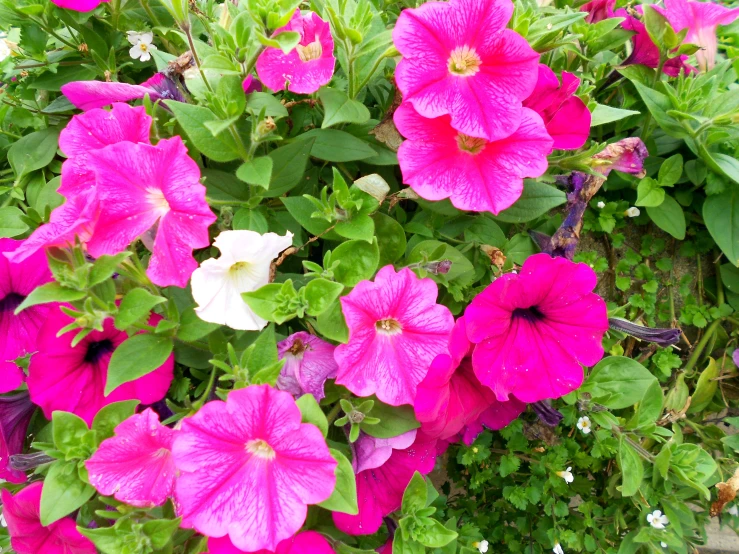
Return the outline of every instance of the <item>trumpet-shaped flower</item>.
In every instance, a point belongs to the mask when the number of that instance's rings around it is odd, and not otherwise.
[[[432,118],[448,115],[455,130],[469,137],[478,137],[493,141],[510,136],[521,125],[521,102],[531,94],[536,82],[539,55],[532,49],[524,38],[506,27],[513,12],[513,4],[508,0],[451,0],[447,2],[431,1],[417,8],[402,10],[393,33],[395,46],[403,56],[396,69],[395,80],[405,100],[410,101],[421,116]]]
[[[603,357],[602,337],[608,329],[607,308],[602,298],[592,292],[598,282],[595,272],[585,264],[572,262],[562,257],[554,258],[542,253],[531,256],[524,263],[520,274],[509,273],[498,278],[472,301],[465,313],[468,338],[476,344],[472,359],[474,370],[481,382],[492,389],[500,401],[507,401],[510,394],[527,403],[562,396],[579,387],[583,379],[582,364],[593,365]]]
[[[96,554],[97,550],[92,542],[80,534],[77,529],[76,522],[70,517],[65,517],[45,527],[40,522],[40,506],[43,483],[38,481],[12,495],[6,490],[1,490],[2,506],[2,513],[7,525],[11,546],[15,554]]]
[[[89,474],[89,481],[102,495],[113,496],[120,501],[133,506],[148,507],[163,505],[172,493],[175,479],[175,469],[171,451],[176,431],[160,424],[157,414],[150,408],[128,418],[116,427],[114,436],[103,441],[98,449],[85,464]]]
[[[614,11],[616,0],[591,0],[580,7],[580,11],[588,14],[585,18],[585,22],[592,24],[614,17]]]
[[[180,137],[159,141],[156,146],[132,142],[118,143],[90,153],[90,164],[96,173],[96,185],[100,202],[100,216],[88,245],[89,253],[95,257],[119,253],[140,236],[152,252],[146,275],[158,286],[185,286],[197,265],[191,250],[209,246],[208,226],[216,220],[205,199],[205,187],[199,182],[200,171],[196,163],[189,157]]]
[[[62,8],[68,9],[73,11],[84,12],[92,11],[93,10],[103,3],[111,1],[109,0],[51,0],[54,4]]]
[[[304,523],[308,505],[324,501],[332,494],[336,481],[334,460],[319,429],[313,425],[301,423],[301,414],[292,396],[267,385],[254,385],[230,392],[226,401],[213,401],[206,404],[193,416],[184,420],[173,447],[175,464],[179,472],[175,487],[175,505],[184,525],[214,539],[228,536],[233,545],[243,551],[275,550],[280,542],[294,535]]]
[[[0,393],[8,392],[17,389],[24,380],[24,373],[13,361],[37,350],[37,341],[38,331],[51,310],[57,309],[54,305],[46,304],[33,306],[14,316],[14,311],[35,288],[53,280],[45,254],[38,252],[30,256],[20,263],[14,263],[7,259],[23,246],[24,242],[3,237],[0,241],[0,338]]]
[[[335,358],[338,365],[337,382],[359,396],[376,395],[381,401],[394,406],[414,403],[418,385],[426,375],[430,362],[439,354],[445,351],[454,320],[448,308],[436,303],[438,287],[430,278],[420,279],[409,269],[405,268],[396,273],[392,266],[384,266],[376,276],[374,282],[362,281],[347,295],[341,298],[342,309],[349,329],[349,343],[336,347]]]
[[[514,133],[502,140],[491,141],[466,135],[454,129],[450,116],[445,115],[432,119],[422,117],[411,103],[405,102],[395,111],[394,120],[399,131],[407,140],[400,145],[398,156],[404,182],[423,198],[430,200],[449,198],[454,206],[462,210],[499,212],[513,204],[522,194],[524,177],[540,177],[548,167],[547,156],[551,151],[553,143],[540,116],[532,110],[523,107],[520,116],[520,124]]]
[[[138,399],[144,404],[151,404],[164,398],[173,378],[174,360],[173,354],[157,369],[133,381],[120,385],[106,397],[104,393],[110,359],[117,347],[128,338],[127,332],[116,330],[111,317],[103,321],[103,331],[93,331],[74,346],[70,345],[75,334],[73,330],[57,336],[60,331],[72,322],[73,318],[55,309],[48,316],[38,334],[38,353],[33,356],[29,367],[28,386],[32,401],[41,407],[47,419],[51,420],[52,412],[56,410],[72,412],[90,424],[99,410],[108,404],[125,400]],[[153,314],[148,323],[155,324],[162,318]]]
[[[312,394],[318,402],[324,398],[324,384],[327,379],[336,377],[338,367],[334,359],[335,346],[313,335],[301,331],[288,337],[277,345],[279,358],[286,361],[278,378],[276,385],[278,389],[288,392],[296,398],[307,393]]]
[[[26,438],[27,429],[36,407],[31,401],[27,390],[12,395],[0,396],[0,480],[5,480],[14,483],[23,483],[26,479],[25,473],[10,468],[10,456],[20,454]]]
[[[177,85],[169,76],[160,72],[138,85],[116,82],[92,81],[74,81],[61,86],[61,91],[74,106],[82,110],[89,110],[106,106],[118,102],[126,102],[144,98],[147,94],[152,102],[169,99],[184,102],[184,98]]]
[[[267,47],[260,55],[256,63],[257,74],[262,83],[274,91],[285,89],[295,93],[308,94],[315,92],[322,86],[329,83],[333,75],[335,63],[333,40],[328,23],[311,11],[303,17],[298,8],[287,25],[276,30],[274,34],[285,32],[297,32],[300,36],[299,44],[287,55],[279,48]]]
[[[221,257],[206,260],[192,274],[192,296],[197,304],[196,312],[201,319],[209,322],[223,324],[235,329],[246,330],[260,330],[266,326],[267,321],[256,315],[241,297],[241,293],[255,291],[269,282],[271,261],[292,244],[292,234],[288,232],[284,237],[273,233],[262,234],[247,230],[223,231],[216,238],[213,245],[221,251]]]
[[[334,550],[325,538],[320,534],[314,531],[305,531],[294,536],[279,543],[274,554],[335,554]],[[218,538],[211,538],[208,542],[208,550],[209,554],[243,554],[243,551],[235,547],[228,536]],[[270,550],[261,550],[253,554],[273,554]]]
[[[531,96],[524,101],[523,106],[532,109],[540,115],[544,122],[547,132],[554,141],[553,148],[558,149],[574,150],[583,146],[588,139],[591,121],[591,114],[584,102],[574,94],[580,84],[580,79],[573,74],[563,71],[561,85],[556,75],[548,66],[540,63],[538,71],[538,78],[536,86]]]

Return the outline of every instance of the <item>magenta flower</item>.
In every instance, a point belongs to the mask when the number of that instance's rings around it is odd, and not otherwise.
[[[87,12],[95,9],[103,3],[109,2],[111,0],[52,0],[53,3],[59,7],[79,12]]]
[[[180,137],[176,136],[170,139],[162,140],[155,146],[128,142],[115,144],[90,153],[90,165],[94,168],[101,211],[95,230],[88,244],[89,253],[95,257],[119,253],[140,236],[152,253],[146,273],[156,285],[185,287],[192,273],[198,265],[192,254],[193,248],[203,248],[210,244],[208,226],[216,220],[205,199],[205,188],[200,182],[200,171],[196,163],[189,157]]]
[[[138,507],[150,507],[163,505],[173,491],[176,470],[174,464],[171,451],[176,431],[160,424],[158,415],[150,408],[128,418],[116,427],[114,436],[103,441],[99,448],[85,464],[88,471],[90,484],[94,486],[100,494],[114,497],[121,502]]]
[[[394,450],[404,450],[410,447],[415,442],[417,435],[417,430],[413,429],[398,436],[384,439],[373,437],[362,432],[356,442],[351,445],[353,453],[352,463],[355,473],[377,468],[385,464],[392,454]]]
[[[543,119],[547,132],[554,141],[553,149],[575,150],[583,146],[588,139],[591,121],[591,114],[584,102],[574,94],[580,84],[580,79],[573,74],[566,72],[562,72],[562,81],[561,85],[555,73],[546,65],[540,63],[538,73],[538,80],[532,95],[524,101],[523,105],[537,112]]]
[[[416,471],[425,475],[433,469],[436,458],[436,441],[428,439],[419,434],[414,444],[405,449],[393,451],[389,459],[380,466],[358,472],[356,477],[359,511],[358,515],[350,515],[338,512],[333,512],[333,520],[339,530],[352,535],[367,535],[375,533],[381,527],[384,517],[400,508],[404,490]],[[361,460],[356,462],[360,468],[366,464]]]
[[[707,71],[714,67],[718,48],[717,43],[717,29],[719,25],[727,25],[739,18],[739,8],[730,9],[720,4],[708,1],[704,2],[681,0],[665,0],[665,9],[655,8],[663,14],[676,32],[688,29],[684,42],[699,45],[701,49],[696,54],[700,70]]]
[[[616,0],[591,0],[580,7],[580,11],[589,13],[585,18],[585,22],[592,24],[597,23],[606,19],[614,17],[614,11]]]
[[[14,316],[14,311],[35,288],[53,280],[45,254],[41,252],[34,254],[21,263],[13,263],[7,258],[23,246],[24,242],[3,237],[0,241],[0,338],[0,393],[12,391],[19,387],[25,379],[22,369],[13,361],[37,350],[37,337],[38,331],[50,311],[56,309],[56,305],[46,304],[33,306]]]
[[[33,356],[29,367],[28,386],[32,401],[41,407],[47,419],[51,420],[52,412],[58,410],[74,413],[90,424],[100,408],[112,403],[125,400],[138,399],[144,404],[151,404],[164,398],[173,378],[174,358],[172,354],[164,364],[154,371],[133,381],[121,385],[105,397],[104,392],[110,358],[117,347],[129,337],[126,332],[115,329],[112,318],[107,318],[103,323],[103,331],[92,331],[75,346],[70,346],[76,331],[70,331],[58,336],[59,331],[72,322],[73,318],[55,309],[48,316],[38,334],[38,353]],[[148,323],[155,325],[162,317],[153,314]]]
[[[508,401],[499,401],[495,398],[489,406],[477,419],[466,425],[462,434],[462,440],[468,446],[472,444],[480,433],[485,429],[496,431],[506,427],[526,410],[526,404],[514,397],[510,397]]]
[[[94,81],[74,81],[61,86],[61,91],[74,106],[84,111],[106,106],[114,103],[142,99],[148,94],[151,101],[172,99],[181,102],[185,101],[176,83],[165,74],[160,72],[138,86],[126,83]]]
[[[24,391],[12,395],[0,396],[0,480],[5,480],[15,484],[25,482],[26,478],[25,473],[10,468],[10,456],[21,454],[26,437],[27,429],[36,407],[30,400],[28,392]]]
[[[334,472],[336,464],[319,429],[313,425],[301,423],[301,414],[292,396],[267,385],[254,385],[230,392],[226,401],[213,401],[206,404],[192,417],[185,419],[174,443],[173,454],[179,476],[175,485],[175,502],[178,514],[182,516],[182,525],[215,539],[227,536],[237,548],[249,552],[265,549],[273,551],[280,542],[294,535],[304,523],[308,505],[324,501],[332,494],[336,481]]]
[[[312,11],[303,16],[298,8],[287,25],[276,30],[274,34],[289,31],[300,33],[300,43],[287,55],[279,48],[267,47],[260,55],[256,63],[257,74],[262,83],[272,90],[276,91],[285,89],[295,93],[308,94],[315,92],[322,86],[329,83],[333,75],[335,63],[334,44],[329,24]]]
[[[398,63],[395,79],[404,99],[410,102],[423,117],[434,118],[445,115],[451,116],[451,126],[464,135],[483,138],[492,141],[507,137],[522,124],[521,102],[530,95],[536,82],[536,68],[539,56],[519,34],[505,28],[513,12],[513,4],[508,0],[451,0],[447,2],[428,2],[415,9],[406,9],[401,12],[393,33],[394,44],[404,58]]]
[[[274,553],[275,554],[336,554],[327,540],[320,534],[314,531],[305,531],[294,536],[279,543]],[[212,538],[208,540],[208,550],[209,554],[243,554],[243,551],[235,547],[227,535],[220,538]],[[271,550],[261,550],[252,554],[273,554]]]
[[[46,527],[41,524],[40,517],[40,503],[43,484],[38,481],[12,495],[6,490],[1,490],[2,506],[2,512],[7,525],[11,546],[16,554],[96,554],[97,550],[91,541],[84,537],[77,531],[76,522],[70,517],[63,518]]]
[[[539,115],[527,108],[521,108],[520,125],[514,133],[502,140],[491,141],[466,135],[455,130],[449,116],[445,115],[432,119],[422,117],[410,103],[405,102],[395,111],[394,121],[400,133],[407,139],[399,146],[398,157],[404,182],[426,200],[439,200],[449,198],[454,206],[461,210],[488,211],[496,214],[515,203],[522,193],[524,177],[540,177],[548,168],[547,155],[551,152],[553,143]]]
[[[438,287],[430,278],[420,279],[409,269],[405,268],[396,273],[392,266],[385,266],[377,274],[374,281],[362,281],[347,295],[341,298],[342,309],[349,329],[349,343],[336,347],[335,358],[338,365],[337,383],[345,386],[357,396],[376,395],[383,402],[394,406],[413,403],[418,385],[423,379],[433,358],[445,350],[454,321],[449,309],[436,303]]]
[[[262,91],[262,84],[259,80],[254,78],[250,73],[242,82],[242,87],[245,93],[248,94],[252,92],[258,92]]]
[[[598,362],[603,356],[602,337],[608,329],[607,306],[601,297],[592,292],[597,283],[596,273],[588,266],[559,257],[553,258],[544,253],[531,256],[526,260],[519,274],[509,273],[498,278],[474,299],[465,312],[468,338],[476,344],[472,359],[474,371],[481,382],[491,388],[499,401],[507,401],[510,393],[523,402],[531,403],[544,399],[560,397],[579,387],[583,379],[582,364],[590,366]]]
[[[277,381],[276,388],[290,393],[296,398],[307,393],[312,394],[318,402],[324,398],[324,384],[326,380],[335,378],[338,367],[334,359],[335,346],[317,337],[306,332],[297,332],[278,343],[278,350],[279,358],[285,360],[285,364],[282,369]]]

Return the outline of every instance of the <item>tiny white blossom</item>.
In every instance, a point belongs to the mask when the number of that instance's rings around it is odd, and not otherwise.
[[[639,216],[641,212],[640,212],[639,208],[635,207],[631,207],[625,211],[625,215],[628,217],[634,218]]]
[[[589,434],[592,429],[591,422],[588,416],[583,416],[578,419],[577,424],[577,428],[581,430],[585,434]]]
[[[650,525],[654,528],[659,529],[664,529],[669,522],[669,520],[666,515],[662,514],[661,510],[655,510],[655,511],[647,515],[647,520]]]
[[[151,60],[151,51],[157,50],[157,47],[152,44],[153,38],[152,32],[138,33],[129,32],[128,37],[129,41],[134,44],[129,51],[130,55],[133,59],[139,59],[144,62]],[[134,38],[137,42],[133,42]]]
[[[733,516],[739,516],[739,509],[736,504],[734,504],[728,509],[728,513]]]
[[[664,541],[660,541],[662,542],[660,543],[662,548],[667,548],[668,545]]]
[[[1,38],[0,39],[0,62],[4,61],[5,59],[11,55],[11,50],[6,40]]]
[[[483,554],[487,553],[489,548],[489,544],[487,540],[482,540],[484,541],[474,543],[474,545],[478,550],[481,554]]]
[[[600,210],[601,209],[605,208],[605,202],[601,201],[600,200],[597,204],[597,206]]]
[[[564,552],[559,542],[555,542],[553,549],[554,554],[564,554]]]
[[[574,477],[572,473],[571,474],[572,467],[568,467],[565,471],[562,471],[556,472],[556,475],[564,479],[567,484],[571,483],[574,481]]]
[[[0,527],[5,528],[7,527],[7,523],[3,514],[1,512],[0,515]]]

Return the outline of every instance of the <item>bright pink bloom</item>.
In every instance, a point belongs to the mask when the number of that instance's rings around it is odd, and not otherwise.
[[[391,456],[394,450],[404,450],[410,447],[415,442],[417,435],[417,430],[413,429],[398,436],[384,439],[373,437],[362,432],[356,442],[351,445],[353,452],[352,463],[355,473],[377,468],[383,465]]]
[[[445,350],[454,321],[448,308],[436,303],[438,288],[431,278],[420,279],[409,269],[405,268],[396,273],[392,266],[385,266],[377,274],[374,281],[362,281],[347,295],[341,298],[342,309],[349,329],[349,343],[336,347],[335,358],[339,367],[336,381],[358,396],[376,395],[383,402],[394,406],[413,403],[418,385],[424,377],[433,358]]]
[[[585,22],[592,24],[597,23],[603,20],[614,17],[614,11],[616,0],[592,0],[580,7],[580,11],[589,13],[585,18]]]
[[[583,378],[582,364],[590,366],[598,362],[603,356],[602,337],[608,329],[607,306],[601,297],[592,292],[597,283],[597,276],[589,266],[559,257],[553,258],[544,253],[531,256],[526,260],[519,274],[509,273],[498,278],[472,301],[465,313],[468,338],[476,344],[472,359],[474,371],[481,382],[491,388],[499,400],[506,401],[510,394],[527,403],[562,396],[581,386]]]
[[[117,347],[129,337],[126,332],[115,329],[112,318],[107,318],[103,323],[103,331],[93,331],[73,347],[71,342],[77,332],[71,330],[57,337],[58,332],[74,319],[57,309],[50,313],[38,334],[38,353],[33,356],[29,367],[28,386],[32,401],[41,407],[47,419],[51,420],[52,411],[60,410],[74,413],[90,424],[99,410],[108,404],[125,400],[138,399],[144,404],[151,404],[164,398],[173,378],[174,358],[172,354],[164,364],[152,372],[133,381],[121,385],[105,397],[104,392],[110,358]],[[153,314],[148,323],[155,325],[162,317]]]
[[[717,29],[719,25],[727,25],[739,18],[739,8],[730,9],[718,3],[707,1],[665,0],[665,9],[657,8],[666,18],[675,31],[679,32],[684,29],[688,29],[684,42],[698,45],[702,49],[695,53],[701,70],[706,71],[714,67],[718,48],[717,41]]]
[[[462,435],[463,442],[468,446],[472,444],[480,433],[485,429],[496,431],[505,428],[525,411],[527,405],[516,398],[512,396],[506,401],[498,401],[496,398],[483,413],[474,421],[466,425]]]
[[[256,79],[250,74],[244,79],[242,83],[242,87],[245,93],[248,94],[252,92],[257,92],[262,91],[262,83],[257,79]]]
[[[393,554],[393,539],[390,539],[386,544],[378,548],[377,551],[380,554]]]
[[[162,140],[155,146],[128,142],[115,144],[90,153],[90,165],[94,168],[101,211],[99,220],[87,248],[94,257],[119,253],[140,237],[153,253],[146,274],[156,285],[185,287],[192,273],[199,265],[192,255],[193,248],[202,248],[209,245],[208,226],[216,220],[205,199],[205,188],[200,182],[200,171],[196,163],[189,157],[180,137],[176,136],[170,139]]]
[[[3,515],[7,524],[11,545],[16,554],[96,554],[97,550],[91,541],[80,534],[77,530],[75,521],[70,517],[63,518],[44,528],[40,521],[40,500],[43,486],[42,482],[35,482],[12,496],[8,490],[2,490],[1,494]]]
[[[532,95],[524,101],[523,105],[537,112],[543,119],[547,132],[554,141],[553,148],[558,149],[574,150],[583,146],[588,139],[591,121],[591,114],[584,102],[574,94],[580,84],[580,79],[573,74],[566,72],[562,72],[562,81],[561,85],[555,73],[546,65],[540,63],[538,73],[538,80]]]
[[[30,400],[28,392],[23,391],[16,394],[0,396],[0,479],[15,483],[25,482],[27,476],[21,471],[15,470],[10,467],[10,456],[22,453],[23,446],[26,438],[27,429],[36,407]]]
[[[356,476],[359,512],[356,516],[337,512],[333,512],[333,520],[339,530],[352,535],[367,535],[375,533],[382,525],[384,517],[400,508],[404,490],[417,470],[425,475],[433,469],[436,458],[436,442],[418,434],[414,444],[404,450],[394,450],[389,459],[381,466],[359,472]],[[366,464],[361,460],[357,460],[359,468]]]
[[[338,367],[334,359],[335,346],[313,335],[301,331],[288,337],[277,345],[279,358],[285,360],[285,364],[282,369],[277,381],[276,388],[290,393],[296,398],[307,393],[312,394],[318,402],[324,398],[324,384],[326,380],[335,378]]]
[[[274,551],[279,543],[295,534],[304,523],[308,505],[324,501],[332,494],[336,481],[334,472],[336,464],[319,429],[313,425],[301,423],[301,414],[292,396],[267,385],[254,385],[230,392],[226,401],[213,401],[206,404],[193,416],[184,420],[182,427],[175,440],[173,452],[176,466],[180,473],[175,486],[176,506],[184,527],[193,528],[212,539],[227,536],[237,548],[249,552],[265,549]]]
[[[61,87],[61,91],[74,106],[82,110],[89,110],[106,106],[118,102],[126,102],[143,98],[148,94],[151,101],[172,99],[181,102],[185,101],[175,82],[163,73],[157,73],[139,86],[126,83],[94,81],[78,81],[67,83]]]
[[[314,531],[305,531],[294,536],[279,543],[274,554],[334,554],[336,553],[326,539],[320,534]],[[220,538],[211,538],[208,542],[208,548],[209,554],[243,554],[243,551],[235,547],[227,535]],[[273,554],[271,550],[261,550],[253,554]]]
[[[45,304],[31,307],[14,316],[14,311],[35,288],[53,280],[44,252],[34,254],[21,263],[13,263],[8,259],[10,254],[23,247],[23,241],[4,238],[0,241],[0,338],[0,393],[12,391],[22,384],[25,379],[23,371],[15,364],[14,360],[36,351],[38,331],[50,311],[57,309],[55,305]]]
[[[117,500],[133,506],[142,507],[160,506],[164,504],[173,491],[176,470],[174,464],[171,451],[176,431],[160,424],[158,415],[149,408],[141,413],[135,414],[124,421],[115,428],[115,436],[103,441],[99,448],[85,464],[88,471],[90,484],[94,486],[101,495],[114,496]]]
[[[287,55],[279,48],[267,47],[260,55],[256,63],[257,74],[262,83],[272,90],[276,91],[286,89],[293,93],[309,94],[317,91],[320,87],[329,83],[333,75],[335,63],[334,44],[329,24],[311,11],[304,17],[298,8],[287,25],[276,30],[274,34],[289,31],[300,33],[300,43]]]
[[[524,177],[537,177],[542,175],[548,167],[547,156],[551,151],[553,143],[540,116],[531,109],[521,108],[520,125],[516,131],[505,139],[490,142],[463,134],[455,130],[448,114],[430,120],[421,116],[410,103],[405,102],[395,111],[394,121],[399,131],[407,140],[400,145],[398,156],[404,182],[426,200],[439,200],[449,198],[454,206],[462,210],[499,212],[515,203],[522,193]]]
[[[108,0],[52,0],[53,3],[59,7],[79,12],[86,12],[94,10],[101,4],[110,1]]]
[[[395,79],[404,99],[410,102],[423,117],[434,118],[445,115],[451,116],[451,126],[462,134],[494,141],[510,136],[521,124],[521,102],[530,95],[536,82],[536,68],[539,56],[519,34],[505,28],[513,12],[513,4],[508,0],[451,0],[447,2],[430,1],[417,8],[402,10],[393,33],[395,46],[403,56],[396,69]]]

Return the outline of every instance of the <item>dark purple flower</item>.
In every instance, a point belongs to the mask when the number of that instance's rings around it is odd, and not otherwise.
[[[557,410],[553,408],[548,400],[541,400],[530,405],[541,421],[548,426],[553,427],[557,426],[564,416]]]
[[[327,379],[336,377],[338,367],[334,359],[335,346],[317,337],[306,332],[299,332],[290,336],[278,344],[278,351],[279,359],[284,359],[285,363],[278,378],[276,385],[277,389],[285,391],[297,397],[310,392],[319,402],[324,396],[324,384]]]
[[[665,329],[645,327],[620,318],[609,318],[609,325],[610,329],[620,331],[644,341],[652,342],[661,347],[666,347],[678,343],[681,335],[680,329]]]
[[[28,391],[21,392],[0,397],[0,478],[13,483],[25,483],[26,477],[22,471],[15,470],[10,467],[10,456],[22,453],[29,423],[36,407],[31,401]]]

